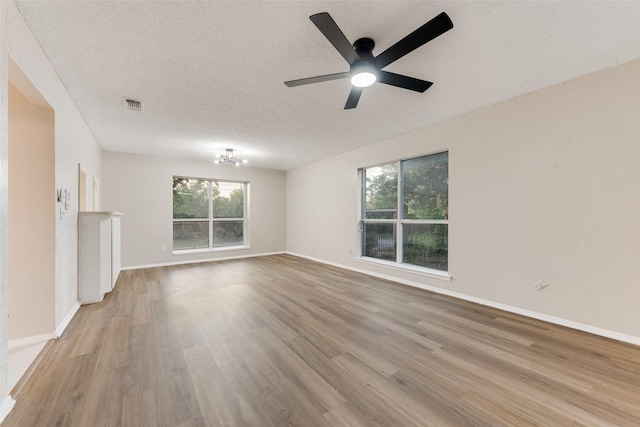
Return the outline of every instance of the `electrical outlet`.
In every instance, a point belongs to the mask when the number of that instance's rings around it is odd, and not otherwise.
[[[165,253],[166,251],[166,245],[165,247],[164,245],[160,247],[160,251],[161,253]]]
[[[550,285],[545,281],[542,279],[541,279],[539,280],[533,284],[536,290],[539,291],[543,290],[544,289]]]

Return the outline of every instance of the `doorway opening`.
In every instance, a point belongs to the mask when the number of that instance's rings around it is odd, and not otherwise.
[[[55,176],[55,112],[40,93],[13,60],[9,57],[8,108],[8,269],[9,304],[8,337],[9,356],[8,360],[9,390],[12,390],[44,347],[48,340],[55,337],[55,239],[56,205]]]

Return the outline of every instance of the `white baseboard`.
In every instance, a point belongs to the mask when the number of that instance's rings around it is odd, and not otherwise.
[[[640,346],[640,337],[630,335],[554,316],[525,309],[479,298],[416,282],[357,268],[305,255],[287,251],[286,254],[296,256],[318,262],[384,279],[427,290],[436,293],[445,295],[479,304],[532,318],[554,324],[624,342]]]
[[[76,302],[69,312],[65,317],[61,323],[57,326],[55,331],[56,337],[56,338],[60,337],[79,309],[80,307],[80,303],[76,301]]]
[[[15,404],[15,400],[9,395],[7,395],[0,405],[0,423],[2,423],[6,417],[11,411],[13,408]]]
[[[56,333],[47,333],[45,334],[35,335],[23,338],[16,339],[8,341],[8,348],[10,349],[23,346],[28,345],[45,342],[51,339],[57,338]]]
[[[253,254],[233,256],[223,257],[207,258],[191,260],[187,260],[163,263],[140,265],[121,267],[120,271],[159,267],[179,265],[188,264],[199,263],[203,263],[215,261],[220,261],[237,259],[257,257],[284,254],[284,250],[279,252],[276,252]]]
[[[51,339],[56,339],[60,337],[80,307],[79,302],[76,302],[69,312],[62,321],[60,325],[58,325],[53,333],[41,334],[18,339],[10,340],[8,342],[8,348],[13,348],[47,341]]]

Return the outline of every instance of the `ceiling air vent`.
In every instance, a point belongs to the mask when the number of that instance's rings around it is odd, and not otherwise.
[[[136,111],[142,111],[142,101],[137,100],[129,98],[124,98],[125,105],[128,109]]]

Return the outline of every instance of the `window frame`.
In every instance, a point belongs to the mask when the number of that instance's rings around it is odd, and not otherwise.
[[[408,271],[430,277],[451,281],[448,266],[446,271],[402,262],[404,249],[404,225],[414,224],[423,225],[437,225],[442,224],[447,225],[447,235],[449,231],[449,215],[444,219],[414,219],[404,218],[405,214],[403,207],[404,197],[404,162],[420,158],[443,153],[447,153],[447,164],[449,164],[449,149],[445,149],[419,155],[381,163],[359,168],[358,175],[360,194],[358,210],[358,245],[359,251],[356,260],[363,262],[384,266],[404,271]],[[384,219],[366,218],[366,170],[395,163],[397,171],[397,185],[396,218]],[[365,256],[365,232],[366,224],[393,224],[395,228],[395,261],[390,261],[373,257]],[[450,252],[447,247],[447,258]]]
[[[249,201],[250,181],[226,179],[194,177],[179,175],[172,175],[172,184],[174,179],[183,179],[204,181],[208,183],[208,214],[207,218],[173,218],[174,213],[172,207],[172,251],[173,255],[184,255],[197,253],[245,250],[250,248],[249,237]],[[218,218],[214,217],[213,188],[215,182],[221,183],[242,184],[243,188],[243,214],[242,218]],[[200,248],[175,248],[175,243],[173,233],[173,225],[177,223],[189,223],[206,222],[208,226],[208,246]],[[240,244],[221,246],[214,246],[214,222],[242,222],[243,226],[243,242]],[[173,192],[171,198],[173,199]]]

